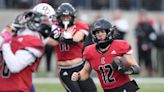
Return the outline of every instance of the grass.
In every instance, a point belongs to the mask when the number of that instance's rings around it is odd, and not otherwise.
[[[44,83],[40,84],[36,83],[35,85],[34,83],[36,90],[36,92],[65,92],[65,91],[61,84],[57,83]],[[140,90],[137,92],[164,92],[164,88],[163,84],[157,83],[153,84],[155,83],[151,84],[147,84],[143,83],[145,84],[139,84]],[[97,84],[98,92],[103,92],[100,86],[100,85]]]
[[[139,84],[140,90],[137,92],[164,92],[164,80],[162,77],[162,80],[158,79],[160,80],[153,79],[155,78],[151,78],[147,77],[149,78],[147,79],[148,78],[144,79],[146,77],[143,77],[147,75],[146,74],[142,74],[142,78],[141,76],[134,76],[132,77],[136,78],[140,77],[141,79],[142,80],[137,80]],[[43,79],[40,79],[38,83],[38,80],[37,82],[34,82],[35,88],[36,88],[36,92],[66,92],[62,85],[59,83],[58,82],[59,81],[57,77],[57,80],[46,80],[47,81],[43,83],[39,83],[40,81],[40,80],[42,81],[45,79],[41,80]],[[35,79],[39,78],[42,78],[43,77],[44,79],[46,76],[46,72],[44,71],[42,71],[36,74],[37,78]],[[103,91],[100,85],[99,84],[95,85],[97,86],[98,92],[103,92]],[[46,78],[46,79],[50,79],[48,78]],[[54,81],[58,81],[56,82]],[[147,82],[144,82],[145,81]]]
[[[63,88],[61,84],[55,83],[51,84],[53,83],[49,84],[45,83],[47,84],[34,84],[35,86],[36,92],[66,92],[64,88]],[[101,88],[100,89],[100,85],[97,85],[98,88],[98,92],[103,92]]]
[[[140,84],[140,90],[137,92],[164,92],[164,89],[163,84],[158,83],[160,84],[155,83],[157,84]]]

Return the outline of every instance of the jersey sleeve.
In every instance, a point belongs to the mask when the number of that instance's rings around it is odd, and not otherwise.
[[[44,53],[44,44],[40,38],[34,37],[27,37],[24,42],[25,48],[29,47],[32,48],[36,49],[43,53]]]
[[[89,32],[89,30],[88,32],[89,28],[88,24],[87,24],[83,22],[77,22],[76,25],[77,30],[82,32],[86,35],[88,36]]]
[[[77,22],[76,24],[77,28],[87,30],[89,30],[89,27],[87,23],[83,22]]]
[[[90,50],[86,47],[83,52],[83,59],[84,61],[88,61],[89,63],[88,59],[89,57],[88,53],[89,51]]]
[[[121,41],[119,44],[119,49],[118,50],[120,51],[117,51],[121,54],[132,54],[132,49],[130,45],[127,41]]]

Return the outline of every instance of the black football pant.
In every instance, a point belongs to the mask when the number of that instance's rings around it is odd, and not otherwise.
[[[136,92],[139,88],[137,84],[134,80],[131,81],[119,87],[107,90],[104,90],[104,92]]]
[[[84,81],[73,81],[71,80],[71,76],[73,72],[77,72],[81,70],[83,68],[84,64],[84,62],[81,63],[76,65],[66,67],[60,66],[58,67],[59,69],[58,68],[59,72],[59,76],[60,80],[67,91],[68,92],[97,92],[97,90],[96,86],[93,81],[90,77],[86,80]]]

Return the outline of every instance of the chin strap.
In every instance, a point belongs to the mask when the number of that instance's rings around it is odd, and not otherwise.
[[[113,42],[113,40],[108,40],[102,43],[97,43],[96,47],[99,49],[102,48],[100,49],[105,49],[107,46]]]

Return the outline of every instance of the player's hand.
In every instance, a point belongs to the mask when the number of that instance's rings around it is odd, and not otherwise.
[[[125,74],[132,74],[133,72],[133,70],[131,66],[133,66],[123,57],[115,57],[112,62],[112,67],[113,65],[114,70],[117,70]],[[138,70],[137,69],[137,71],[138,71]]]
[[[73,81],[75,81],[79,80],[80,74],[79,76],[79,72],[74,72],[71,77],[72,82]]]
[[[65,39],[71,39],[72,38],[72,34],[68,32],[64,31],[63,36]]]
[[[49,36],[56,40],[60,40],[59,39],[61,35],[60,29],[56,26],[52,26],[52,34]]]
[[[18,15],[14,20],[10,26],[13,30],[14,31],[16,31],[22,28],[25,28],[25,24],[30,20],[33,13],[30,11],[26,12],[23,13]]]
[[[120,71],[120,70],[124,69],[123,61],[122,57],[118,56],[113,59],[111,64],[114,70],[116,70]]]
[[[56,41],[57,40],[60,38],[61,34],[61,32],[59,31],[54,31],[53,33],[53,37]]]
[[[114,70],[118,70],[118,68],[120,64],[120,59],[119,58],[121,57],[117,57],[113,58],[113,59],[111,63],[112,66]]]
[[[59,39],[61,35],[60,28],[59,30],[58,26],[54,25],[51,26],[51,31],[50,36],[52,39],[59,40]]]
[[[13,34],[11,31],[2,31],[4,32],[0,33],[0,35],[3,39],[3,42],[1,43],[7,43],[11,41]]]

